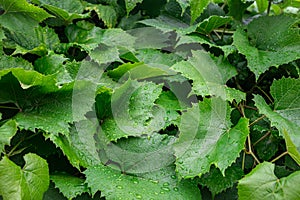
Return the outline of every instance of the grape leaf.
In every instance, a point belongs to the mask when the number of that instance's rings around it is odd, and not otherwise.
[[[240,151],[243,149],[246,138],[249,133],[248,124],[248,119],[242,117],[237,124],[231,128],[230,115],[230,109],[226,102],[218,98],[212,98],[210,99],[206,99],[198,104],[195,105],[182,115],[180,127],[179,125],[180,135],[178,141],[174,144],[176,160],[176,169],[181,177],[191,177],[200,176],[209,171],[211,165],[215,165],[224,174],[226,168],[232,164],[239,155]]]
[[[66,197],[69,199],[72,199],[82,194],[83,193],[89,193],[89,188],[86,186],[88,185],[83,182],[86,180],[77,177],[66,174],[58,173],[50,175],[50,179],[53,183],[54,182],[56,188],[58,188],[61,193]]]
[[[66,29],[66,33],[68,38],[70,42],[81,47],[91,53],[93,49],[94,49],[100,45],[100,49],[104,45],[104,47],[119,48],[127,49],[132,50],[135,44],[136,38],[123,30],[118,28],[106,29],[100,29],[99,27],[95,27],[93,24],[85,22],[77,22],[75,26],[74,24],[68,26]]]
[[[225,176],[221,173],[219,169],[212,167],[208,173],[202,175],[199,180],[199,183],[204,186],[207,186],[212,193],[213,197],[214,196],[227,189],[232,187],[238,180],[242,178],[243,174],[243,173],[242,169],[238,166],[229,166],[225,171]]]
[[[63,68],[63,63],[68,59],[62,55],[56,54],[52,52],[49,52],[51,53],[43,57],[39,58],[34,62],[34,66],[35,70],[43,74],[47,75],[54,74],[62,70],[60,69]]]
[[[259,13],[262,13],[267,9],[268,5],[268,1],[266,0],[256,0],[256,3]]]
[[[172,124],[177,125],[179,125],[180,119],[180,114],[177,112],[182,110],[187,108],[187,105],[183,102],[179,101],[179,98],[181,97],[177,97],[173,92],[169,91],[163,91],[159,97],[156,101],[156,103],[164,108],[166,112],[165,123],[165,127],[167,127]]]
[[[80,166],[86,167],[98,164],[100,161],[97,150],[96,146],[96,142],[94,136],[97,132],[97,122],[94,122],[86,120],[81,121],[77,122],[70,128],[70,134],[66,135],[45,134],[45,136],[51,140],[55,145],[59,147],[68,158],[68,159],[73,166],[80,169]]]
[[[4,148],[5,145],[9,145],[12,138],[17,132],[17,125],[15,121],[13,120],[9,120],[0,126],[0,152],[3,152]],[[1,116],[0,114],[0,118],[1,120]]]
[[[102,162],[117,170],[130,174],[138,174],[142,173],[155,171],[170,165],[175,161],[173,154],[172,144],[174,141],[175,137],[164,135],[154,134],[150,136],[135,137],[137,138],[130,137],[126,139],[123,138],[117,141],[117,143],[113,143],[104,148],[102,155]],[[105,154],[105,160],[103,159]]]
[[[96,9],[95,10],[98,15],[100,19],[102,19],[104,23],[108,28],[112,28],[116,25],[118,17],[117,13],[113,6],[105,5],[97,5]]]
[[[300,44],[300,40],[299,29],[296,25],[299,23],[299,19],[295,18],[285,15],[281,15],[279,16],[263,16],[253,20],[248,26],[247,29],[248,37],[251,45],[255,47],[260,50],[279,51],[287,50],[291,51],[292,49],[297,50],[298,54],[293,55],[299,55],[299,51],[297,48]]]
[[[174,70],[183,74],[187,78],[193,80],[192,87],[195,94],[204,96],[211,95],[218,96],[224,99],[231,101],[234,99],[236,99],[238,103],[241,99],[245,99],[245,94],[232,88],[229,88],[225,85],[227,80],[230,78],[236,73],[234,68],[228,63],[224,62],[220,59],[210,57],[209,53],[202,51],[192,51],[193,55],[188,61],[182,61],[177,63],[170,68]],[[209,68],[206,66],[210,66]]]
[[[130,79],[114,91],[111,102],[112,111],[114,119],[109,118],[104,121],[101,127],[104,132],[104,134],[108,137],[109,141],[114,141],[122,137],[134,136],[139,135],[146,134],[150,134],[154,131],[160,130],[164,125],[164,118],[165,114],[163,109],[161,107],[157,107],[154,103],[156,99],[157,99],[161,92],[162,85],[157,85],[151,82],[138,82]]]
[[[32,0],[32,2],[40,6],[45,8],[51,12],[54,15],[67,22],[68,23],[75,19],[78,19],[83,18],[89,16],[82,14],[84,9],[84,8],[80,0],[65,0],[61,2],[62,1],[52,0]]]
[[[118,61],[122,63],[123,62],[119,57],[119,53],[118,48],[114,47],[110,47],[103,45],[102,46],[95,48],[90,54],[90,56],[93,60],[99,64],[108,64],[112,62]]]
[[[279,179],[275,176],[274,171],[275,165],[271,163],[265,162],[255,167],[252,171],[239,181],[238,188],[239,199],[243,200],[254,199],[259,199],[263,200],[272,199],[278,200],[285,199],[295,200],[299,198],[300,194],[300,189],[298,186],[300,183],[300,172],[297,171],[286,177]]]
[[[0,55],[0,64],[1,76],[7,73],[5,72],[5,71],[11,68],[21,68],[27,70],[32,70],[34,69],[31,63],[27,61],[24,59],[17,57],[13,57],[4,55]]]
[[[279,80],[274,82],[271,87],[271,93],[274,98],[274,110],[271,109],[266,103],[263,98],[259,96],[255,96],[254,100],[257,107],[260,113],[265,114],[270,120],[272,125],[279,129],[279,131],[285,138],[287,145],[289,153],[298,164],[300,163],[300,140],[298,135],[300,128],[300,122],[298,112],[300,108],[299,99],[299,79],[283,78]]]
[[[158,50],[154,49],[140,49],[136,51],[134,55],[138,60],[139,61],[149,65],[154,64],[158,64],[164,66],[169,67],[179,61],[183,60],[181,57],[175,54],[171,53],[164,53]]]
[[[49,174],[48,165],[46,161],[35,154],[29,153],[24,156],[25,164],[22,169],[17,165],[13,162],[9,160],[5,155],[0,162],[0,193],[4,199],[42,199],[44,192],[48,189],[49,183]]]
[[[297,22],[298,20],[288,16],[282,16],[262,17],[254,20],[249,24],[247,29],[248,33],[240,29],[236,30],[233,36],[233,43],[241,54],[245,55],[248,62],[248,67],[253,71],[257,78],[261,74],[267,70],[272,66],[277,66],[288,63],[292,61],[300,58],[300,41],[299,28],[292,28]]]
[[[131,11],[133,10],[137,3],[140,3],[144,0],[125,0],[125,4],[127,13],[128,16],[130,12]]]
[[[0,21],[1,25],[9,29],[13,29],[16,28],[14,23],[23,17],[27,18],[27,16],[32,19],[29,21],[36,22],[33,24],[37,25],[39,21],[40,22],[51,16],[50,14],[49,14],[44,10],[27,2],[26,0],[1,0],[0,3],[1,6],[4,10],[4,14],[0,16]]]
[[[208,5],[210,1],[211,0],[190,0],[191,19],[191,24],[193,24],[200,15],[201,15],[204,10]]]
[[[208,34],[215,29],[227,24],[230,22],[231,22],[232,18],[227,16],[218,16],[215,15],[211,16],[200,23],[197,28],[196,31],[203,34]]]
[[[195,31],[197,27],[197,25],[191,26],[190,25],[185,23],[176,18],[174,18],[170,16],[164,15],[160,15],[160,16],[154,19],[147,19],[140,21],[140,23],[157,28],[165,33],[166,32],[175,31],[184,35],[185,34],[191,33]]]
[[[15,43],[16,47],[14,54],[18,54],[19,53],[23,54],[27,53],[31,53],[39,55],[46,55],[48,50],[55,50],[59,47],[60,43],[60,41],[57,34],[56,34],[54,30],[48,27],[42,27],[40,26],[33,29],[22,31],[19,30],[7,31],[7,38],[11,41]],[[24,25],[20,25],[20,27],[19,28],[26,25],[25,23]],[[36,35],[36,37],[32,37],[31,35]],[[28,29],[25,26],[24,29]]]
[[[178,42],[177,42],[175,47],[178,48],[182,45],[195,44],[199,47],[203,48],[202,47],[201,45],[204,44],[208,45],[210,47],[214,47],[220,49],[224,52],[224,56],[225,58],[232,53],[236,51],[236,49],[234,46],[230,45],[225,45],[223,46],[217,45],[211,42],[205,37],[201,35],[180,35]]]
[[[164,177],[166,173],[162,174],[155,179],[151,179],[122,174],[118,171],[111,169],[109,166],[97,165],[88,168],[84,173],[87,177],[86,182],[91,189],[93,195],[100,190],[102,196],[105,196],[107,200],[114,199],[180,199],[201,199],[201,196],[196,184],[192,184],[191,182],[178,183],[176,180],[176,177],[173,170],[168,172],[168,177]]]
[[[132,63],[134,64],[128,63],[124,63],[117,68],[108,72],[108,75],[113,78],[117,80],[121,79],[122,80],[127,80],[128,78],[140,80],[156,77],[167,75],[174,75],[175,72],[171,73],[173,72],[167,68],[164,68],[164,66],[153,66],[142,63]]]

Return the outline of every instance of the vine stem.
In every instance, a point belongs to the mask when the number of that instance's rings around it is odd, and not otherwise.
[[[262,116],[256,119],[256,120],[249,124],[249,127],[253,125],[267,116],[263,115]]]
[[[273,163],[278,160],[282,157],[288,154],[288,151],[287,151],[283,153],[278,156],[271,161],[271,163]]]
[[[260,162],[253,152],[252,150],[251,143],[250,135],[247,136],[248,146],[248,151],[246,153],[250,154],[259,165]]]

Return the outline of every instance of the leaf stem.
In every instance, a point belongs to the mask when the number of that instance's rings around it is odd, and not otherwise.
[[[216,29],[213,31],[217,32],[222,33],[234,34],[235,31],[226,30],[222,29]]]
[[[288,151],[287,151],[283,153],[278,156],[271,161],[269,162],[273,163],[278,160],[282,157],[288,154]]]
[[[254,143],[253,144],[252,146],[254,146],[259,143],[259,142],[263,140],[270,135],[271,131],[268,131],[267,133],[260,138]]]
[[[7,157],[8,157],[12,156],[14,152],[23,141],[24,140],[20,140],[9,152],[7,155]]]
[[[249,127],[253,125],[267,116],[263,115],[262,116],[258,118],[251,123],[250,122]]]
[[[4,106],[0,106],[0,108],[9,109],[14,109],[18,110],[20,109],[16,107]]]
[[[263,90],[258,86],[256,86],[268,99],[273,105],[273,101],[269,95]]]
[[[245,158],[246,154],[244,150],[242,160],[242,169],[244,172],[245,166]]]
[[[244,105],[244,107],[249,109],[257,111],[258,109],[254,107],[246,105]]]

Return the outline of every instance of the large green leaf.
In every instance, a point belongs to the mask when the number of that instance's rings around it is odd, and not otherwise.
[[[263,98],[259,96],[254,96],[255,104],[259,110],[260,114],[265,114],[270,120],[272,125],[279,129],[281,135],[285,137],[286,142],[289,153],[298,164],[300,164],[300,144],[299,129],[300,131],[299,111],[300,107],[299,100],[300,90],[299,83],[300,83],[299,79],[283,78],[279,80],[274,82],[271,87],[271,93],[274,98],[274,110],[271,109],[266,103]]]
[[[46,161],[35,154],[29,153],[24,156],[25,164],[22,168],[17,165],[8,158],[5,155],[0,162],[0,193],[5,200],[13,199],[17,200],[30,199],[42,200],[44,192],[48,189],[49,183],[49,174],[48,165]]]
[[[175,140],[175,137],[164,135],[154,134],[150,136],[135,137],[130,137],[126,139],[121,139],[114,143],[108,145],[104,150],[102,157],[103,163],[107,163],[110,167],[128,174],[140,174],[142,173],[156,171],[166,167],[173,163],[175,159],[173,153],[172,145]],[[105,154],[105,160],[103,159]]]
[[[248,124],[248,119],[242,117],[234,127],[231,127],[230,116],[230,109],[226,102],[218,98],[212,98],[210,99],[204,99],[204,101],[197,104],[183,113],[180,126],[179,125],[180,135],[178,141],[174,144],[176,160],[176,168],[181,177],[191,177],[200,176],[209,171],[211,165],[214,165],[221,170],[222,174],[224,174],[225,169],[233,163],[239,155],[240,151],[243,149],[246,138],[249,133]]]
[[[300,40],[299,29],[297,26],[293,26],[300,20],[287,16],[280,15],[282,16],[262,17],[254,20],[249,24],[247,29],[247,33],[240,29],[236,30],[233,37],[234,41],[233,43],[237,48],[240,53],[245,55],[248,62],[248,67],[253,71],[257,78],[261,74],[267,70],[272,66],[277,66],[291,62],[300,58]]]
[[[51,17],[51,15],[49,14],[44,10],[27,2],[26,0],[1,0],[0,3],[1,6],[4,10],[4,14],[0,16],[0,21],[1,25],[7,28],[12,29],[16,28],[14,22],[19,20],[20,18],[25,17],[27,18],[27,16],[33,20],[30,21],[36,22],[33,24],[37,25],[39,21],[40,22],[49,17]],[[27,24],[30,25],[30,23]]]
[[[0,103],[13,103],[19,111],[14,117],[20,127],[34,131],[37,128],[41,129],[47,132],[57,133],[59,132],[64,133],[68,133],[68,123],[71,123],[73,119],[72,106],[72,90],[68,84],[60,89],[53,85],[53,78],[42,75],[34,71],[28,71],[18,68],[11,68],[12,72],[16,75],[17,78],[21,77],[21,82],[17,79],[10,72],[1,78],[0,83],[2,86],[0,90]]]
[[[89,167],[84,173],[87,177],[86,181],[91,190],[93,194],[100,190],[102,196],[109,200],[120,199],[188,199],[201,199],[201,196],[196,184],[189,182],[182,182],[178,183],[178,180],[172,168],[167,168],[169,169],[164,171],[153,178],[145,178],[122,174],[118,171],[112,169],[108,166],[98,165],[97,166]]]
[[[236,51],[236,49],[234,46],[230,45],[225,45],[223,46],[217,45],[208,40],[207,37],[206,37],[202,35],[180,35],[178,42],[176,44],[176,48],[178,48],[182,45],[186,45],[191,44],[189,45],[194,45],[196,44],[197,46],[202,48],[201,44],[202,45],[205,44],[209,46],[210,47],[214,47],[220,49],[224,52],[224,56],[225,58],[232,53]]]
[[[154,104],[155,101],[161,93],[162,85],[157,85],[151,82],[139,82],[130,79],[123,84],[123,85],[116,89],[112,95],[112,100],[111,104],[113,116],[113,119],[108,118],[102,123],[101,127],[104,132],[104,134],[108,137],[109,141],[114,141],[122,137],[135,136],[145,134],[151,134],[152,132],[160,130],[164,125],[164,121],[165,113],[163,109],[159,107]]]
[[[193,81],[192,86],[194,94],[206,96],[209,95],[218,96],[224,99],[231,101],[234,99],[236,99],[238,103],[241,99],[245,99],[245,94],[232,88],[226,87],[226,81],[236,74],[235,68],[227,62],[222,60],[222,58],[212,58],[209,53],[202,51],[193,51],[193,56],[187,61],[183,61],[179,62],[172,66],[172,69],[183,74],[184,76]]]
[[[26,28],[28,27],[23,27],[24,31],[20,30],[7,31],[7,36],[8,40],[9,40],[15,44],[16,49],[14,53],[15,54],[22,53],[20,54],[31,53],[39,55],[46,55],[49,50],[55,50],[59,47],[60,43],[60,41],[57,34],[56,34],[54,30],[48,27],[42,27],[40,26],[35,28],[29,29]],[[20,24],[18,29],[22,29],[22,26],[26,26],[26,24]],[[36,37],[32,37],[33,34]]]
[[[58,188],[61,193],[66,197],[69,199],[72,199],[79,195],[86,192],[87,193],[89,193],[89,188],[88,190],[87,184],[84,183],[85,180],[77,177],[66,174],[60,173],[55,173],[57,174],[50,175],[50,179],[53,183],[54,182],[56,188]]]
[[[117,68],[111,71],[108,72],[109,76],[115,79],[121,79],[125,80],[129,78],[140,80],[167,75],[172,75],[172,71],[167,69],[162,66],[153,66],[142,63],[132,63],[134,64],[128,63],[124,63],[126,64],[121,65]],[[173,74],[175,73],[174,71]]]
[[[62,1],[56,0],[31,0],[36,4],[37,4],[42,7],[46,8],[48,10],[54,15],[63,20],[67,22],[67,23],[73,21],[71,20],[87,17],[87,15],[82,14],[84,9],[84,8],[80,0],[66,0]]]
[[[265,162],[260,164],[242,179],[239,181],[238,188],[239,199],[242,200],[254,199],[265,200],[271,199],[278,200],[287,199],[291,200],[295,200],[299,199],[300,193],[300,188],[298,187],[300,183],[300,172],[298,171],[293,173],[286,177],[279,179],[274,174],[275,165],[271,163]]]
[[[164,53],[159,50],[153,49],[140,49],[136,51],[134,55],[138,60],[138,61],[142,62],[146,64],[158,66],[164,66],[169,67],[179,61],[183,60],[183,58],[173,53]]]
[[[86,120],[83,120],[78,122],[74,123],[70,129],[70,134],[66,135],[61,135],[47,134],[46,137],[50,139],[54,144],[60,148],[67,157],[71,164],[80,170],[80,166],[86,167],[98,164],[100,161],[97,150],[96,146],[96,142],[94,136],[97,132],[97,122],[94,122]]]
[[[164,15],[161,15],[155,19],[146,19],[139,22],[142,23],[146,25],[154,27],[164,32],[177,31],[178,33],[185,34],[191,33],[195,31],[197,27],[197,25],[191,26],[188,25],[190,24],[187,24],[179,20],[179,19]]]
[[[15,121],[13,120],[8,120],[1,126],[0,127],[0,152],[3,152],[4,148],[5,145],[9,145],[12,137],[16,134],[18,129],[17,130],[17,125]],[[1,115],[0,118],[1,120]]]
[[[211,16],[200,23],[197,28],[197,32],[199,32],[203,34],[208,34],[215,29],[227,24],[232,20],[232,18],[227,16],[218,16],[215,15]]]

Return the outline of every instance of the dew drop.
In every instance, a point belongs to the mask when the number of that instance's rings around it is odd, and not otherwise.
[[[171,190],[167,187],[162,187],[161,189],[165,191],[169,191]]]
[[[173,190],[177,192],[179,189],[176,187],[174,187]]]
[[[169,184],[170,183],[166,182],[162,185],[165,186],[169,186]]]
[[[176,176],[174,175],[171,176],[172,179],[176,179]]]
[[[115,186],[119,189],[123,189],[123,187],[119,185]]]
[[[138,199],[142,199],[142,196],[140,194],[136,194],[136,198]]]

